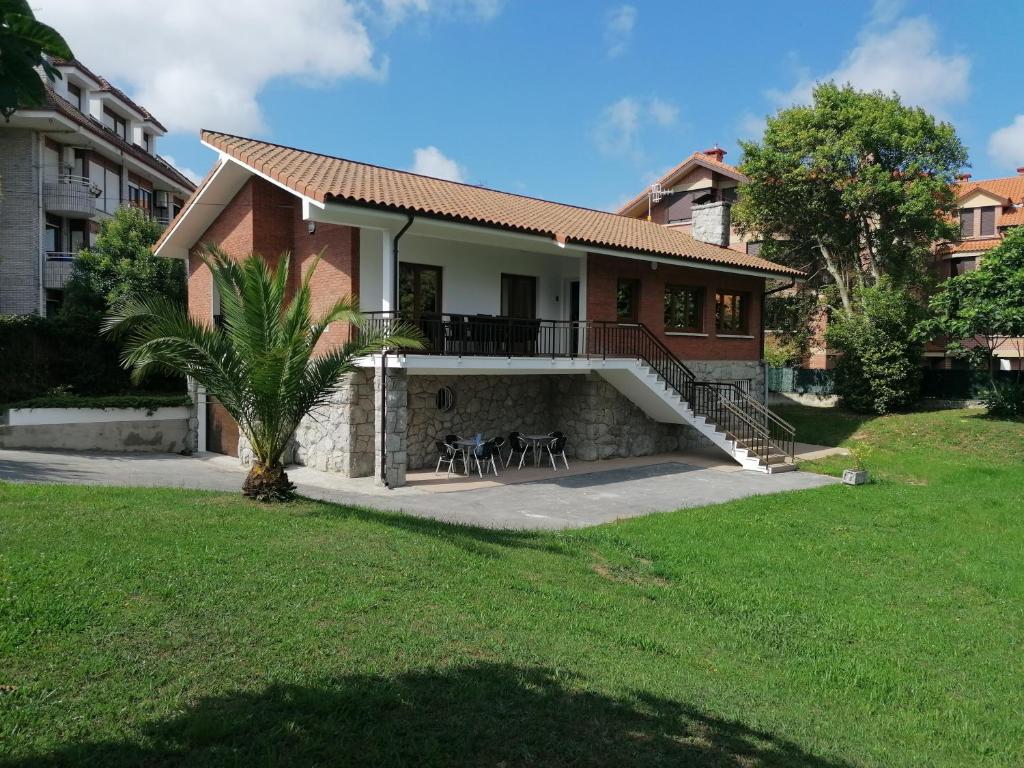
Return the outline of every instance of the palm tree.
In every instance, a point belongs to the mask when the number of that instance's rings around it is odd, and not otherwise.
[[[289,499],[294,489],[283,468],[282,457],[301,418],[323,405],[343,374],[354,372],[356,359],[389,347],[420,348],[420,333],[412,327],[396,324],[382,331],[370,328],[351,297],[343,297],[318,317],[312,319],[310,281],[320,257],[307,270],[296,293],[288,300],[289,255],[284,253],[273,270],[257,253],[237,263],[216,248],[208,246],[203,261],[210,269],[220,296],[221,324],[209,324],[189,316],[187,308],[165,297],[125,298],[105,317],[103,331],[124,339],[123,364],[136,382],[151,372],[184,374],[202,385],[237,422],[241,433],[249,440],[255,459],[242,488],[245,495],[265,501]],[[331,323],[350,323],[360,330],[353,340],[319,354],[314,349]]]

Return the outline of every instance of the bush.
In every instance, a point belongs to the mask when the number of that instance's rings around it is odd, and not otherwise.
[[[910,293],[894,288],[885,278],[877,286],[862,289],[858,296],[860,311],[853,315],[836,315],[826,337],[841,352],[835,369],[836,391],[845,407],[857,412],[883,414],[909,407],[919,398],[921,377],[920,363],[924,346],[914,332],[923,314],[921,306]]]
[[[164,407],[186,406],[191,404],[191,398],[186,394],[141,394],[131,395],[81,396],[65,394],[55,394],[7,404],[5,408],[92,408],[99,409],[112,408],[145,409],[150,411]]]
[[[773,335],[768,335],[765,339],[763,358],[767,366],[774,368],[780,368],[792,365],[799,361],[801,356],[799,346],[793,342],[785,342]]]
[[[1024,381],[995,381],[992,387],[983,392],[981,398],[987,409],[987,416],[994,418],[1016,420],[1024,420]]]
[[[25,316],[0,316],[0,403],[12,403],[50,395],[56,392],[88,396],[146,392],[184,392],[184,380],[176,377],[154,378],[138,389],[132,386],[128,372],[120,365],[118,345],[99,335],[100,312],[83,310],[60,314],[55,317]]]

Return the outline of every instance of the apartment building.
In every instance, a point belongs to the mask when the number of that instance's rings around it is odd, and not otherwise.
[[[76,253],[93,243],[101,222],[123,206],[135,206],[166,227],[196,186],[158,154],[156,145],[166,131],[158,119],[101,76],[76,61],[53,60],[63,78],[48,84],[46,105],[17,111],[7,123],[0,123],[0,314],[50,314],[59,308]]]

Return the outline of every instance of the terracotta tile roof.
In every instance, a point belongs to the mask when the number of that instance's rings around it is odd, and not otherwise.
[[[746,177],[734,166],[721,161],[703,151],[693,153],[664,173],[656,183],[663,185],[669,185],[678,173],[691,163],[701,164],[724,173],[741,181],[746,181]],[[646,189],[618,209],[618,213],[623,214],[647,199],[648,192]]]
[[[182,174],[178,170],[158,156],[149,153],[108,130],[94,119],[84,114],[54,91],[48,82],[46,86],[47,98],[47,106],[73,122],[120,149],[142,163],[172,179],[189,192],[196,187],[193,182]]]
[[[987,239],[970,239],[953,243],[946,243],[940,246],[938,250],[940,254],[972,252],[977,252],[990,250],[996,247],[1002,243],[1002,238],[989,238]]]
[[[203,142],[299,193],[319,202],[335,201],[360,204],[550,237],[560,242],[704,262],[779,275],[801,276],[800,271],[726,248],[704,243],[681,231],[603,211],[577,207],[366,164],[213,131],[201,131]]]
[[[162,131],[166,132],[166,128],[144,107],[140,105],[111,83],[105,78],[92,71],[77,59],[66,60],[53,57],[52,62],[55,66],[75,67],[99,84],[99,90],[111,93],[145,118]]]
[[[954,190],[958,199],[972,192],[980,190],[987,191],[999,197],[1008,199],[1015,204],[1021,204],[1024,200],[1024,174],[1018,174],[1014,176],[963,182],[954,185]]]
[[[1002,227],[1024,225],[1024,207],[1019,207],[1014,209],[1004,209],[998,221],[997,226]]]

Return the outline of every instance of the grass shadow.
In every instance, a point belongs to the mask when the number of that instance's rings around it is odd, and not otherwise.
[[[148,724],[133,740],[71,743],[47,754],[26,757],[7,763],[14,768],[71,765],[133,766],[292,765],[461,766],[465,765],[538,766],[799,766],[805,768],[837,768],[848,764],[814,755],[796,743],[732,720],[722,719],[685,704],[645,694],[615,698],[579,689],[578,681],[548,670],[487,663],[441,671],[418,671],[391,678],[354,674],[316,686],[276,685],[255,692],[239,691],[200,700],[180,714]]]
[[[832,447],[840,445],[851,437],[865,425],[879,417],[868,414],[858,414],[835,407],[823,408],[804,406],[776,406],[772,409],[784,419],[793,425],[796,430],[796,438],[798,442]]]

